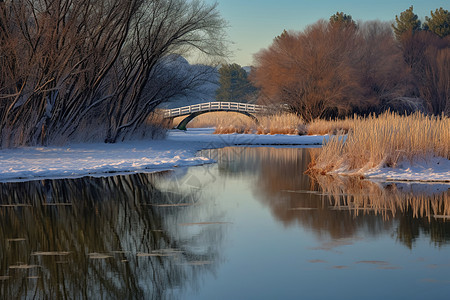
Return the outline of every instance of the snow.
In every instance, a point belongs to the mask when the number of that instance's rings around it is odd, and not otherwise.
[[[101,176],[133,172],[152,172],[197,165],[213,163],[211,159],[197,156],[197,152],[202,149],[219,148],[230,146],[271,145],[303,147],[311,147],[321,145],[329,136],[262,135],[248,134],[235,134],[213,135],[214,129],[190,129],[186,131],[171,130],[165,140],[136,141],[113,144],[76,144],[65,147],[31,147],[0,150],[0,181],[23,181],[53,178],[71,178],[87,176]],[[404,162],[396,168],[377,168],[363,171],[362,175],[372,180],[380,181],[406,181],[450,183],[450,160],[443,158],[428,158],[414,163]]]
[[[365,177],[371,179],[380,179],[388,181],[411,181],[432,182],[430,181],[439,182],[446,182],[450,183],[450,160],[440,157],[430,157],[413,162],[415,163],[407,162],[402,162],[395,168],[384,168],[380,167],[366,171],[364,174]]]
[[[47,178],[71,178],[87,176],[100,176],[113,173],[142,172],[151,172],[172,169],[176,167],[182,167],[213,163],[211,159],[196,156],[197,151],[208,148],[218,148],[239,145],[266,145],[270,144],[285,145],[321,145],[324,138],[323,136],[298,136],[276,135],[271,136],[243,135],[236,134],[218,135],[213,134],[214,129],[195,129],[184,132],[176,130],[170,131],[167,138],[163,140],[136,141],[114,144],[77,144],[64,147],[30,147],[0,150],[0,181],[18,181],[37,180]]]

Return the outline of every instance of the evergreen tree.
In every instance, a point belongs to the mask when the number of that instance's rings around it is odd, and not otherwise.
[[[450,14],[448,10],[444,10],[441,6],[441,8],[435,10],[435,12],[431,11],[431,17],[425,17],[426,21],[424,24],[424,29],[430,31],[434,33],[442,38],[450,34]]]
[[[413,33],[420,30],[421,26],[421,22],[418,18],[418,17],[413,11],[413,6],[410,6],[410,8],[401,13],[399,18],[396,14],[395,20],[396,18],[396,24],[391,25],[394,31],[397,40],[401,40],[402,35],[406,32],[412,31]]]
[[[248,78],[247,72],[239,65],[234,63],[235,64],[224,64],[219,70],[219,76],[220,74],[219,82],[220,86],[216,92],[216,100],[220,101],[233,102],[247,102],[250,94],[254,93],[255,89],[251,84]]]
[[[289,37],[290,36],[289,32],[288,32],[284,29],[282,33],[278,36],[276,36],[274,40],[276,41],[280,41],[285,39]]]
[[[342,12],[336,12],[336,14],[332,15],[329,20],[331,26],[339,25],[350,26],[354,28],[356,28],[356,24],[351,15],[348,15]]]

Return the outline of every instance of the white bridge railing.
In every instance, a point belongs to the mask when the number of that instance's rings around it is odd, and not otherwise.
[[[164,112],[164,118],[169,118],[187,115],[197,112],[210,111],[232,111],[254,113],[258,113],[266,111],[266,107],[261,105],[250,104],[233,102],[210,102],[208,103],[204,103],[172,109],[166,109]]]

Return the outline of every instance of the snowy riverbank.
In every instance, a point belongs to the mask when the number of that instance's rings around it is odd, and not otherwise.
[[[0,181],[17,181],[36,180],[46,178],[69,178],[87,176],[100,176],[113,173],[138,172],[149,172],[167,170],[177,167],[185,167],[215,162],[209,159],[195,156],[198,150],[209,148],[217,148],[240,145],[321,145],[324,138],[323,136],[296,136],[276,135],[272,136],[231,134],[227,135],[213,135],[214,129],[193,129],[186,132],[175,130],[170,132],[165,140],[137,141],[113,144],[98,143],[94,144],[78,144],[61,147],[30,147],[0,150]]]
[[[18,181],[37,180],[47,178],[69,178],[87,176],[100,176],[113,173],[140,172],[151,172],[172,169],[176,167],[184,167],[205,164],[215,162],[207,158],[195,156],[198,150],[210,148],[220,148],[229,146],[258,145],[275,145],[306,146],[321,145],[325,136],[256,135],[242,135],[238,134],[218,135],[213,134],[214,129],[191,129],[186,132],[182,131],[170,131],[166,139],[149,141],[137,141],[114,144],[77,144],[64,147],[31,147],[0,150],[0,181]],[[450,161],[446,159],[428,159],[413,165],[404,164],[395,169],[385,168],[370,170],[363,173],[366,177],[381,180],[398,180],[450,182]]]
[[[376,168],[368,171],[364,174],[366,178],[393,181],[409,181],[432,182],[446,182],[450,184],[450,160],[440,157],[432,157],[416,161],[412,164],[409,162],[402,162],[395,168]]]

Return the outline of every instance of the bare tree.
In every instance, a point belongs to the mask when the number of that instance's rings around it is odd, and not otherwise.
[[[261,89],[263,97],[271,101],[287,104],[307,121],[329,115],[340,115],[350,111],[355,102],[359,100],[362,92],[358,85],[355,77],[356,73],[354,67],[351,63],[351,49],[355,49],[358,39],[354,26],[329,26],[328,22],[320,21],[299,33],[285,32],[274,40],[273,44],[267,49],[262,51],[255,56],[256,64],[255,72],[252,77],[254,84]]]
[[[176,89],[167,90],[168,81],[164,84],[153,89],[152,93],[145,95],[141,94],[149,81],[154,81],[158,74],[158,62],[170,53],[184,53],[188,47],[192,47],[211,55],[223,55],[223,45],[219,42],[221,38],[221,30],[224,24],[216,10],[216,5],[207,5],[197,0],[188,2],[184,0],[167,0],[165,1],[149,1],[142,5],[133,23],[130,43],[125,49],[127,56],[122,59],[122,67],[126,72],[118,84],[120,91],[115,101],[111,101],[109,107],[110,123],[108,135],[105,141],[114,142],[120,137],[124,138],[122,132],[129,128],[136,128],[157,105],[171,97]],[[189,85],[180,85],[181,91]]]
[[[115,142],[119,137],[124,138],[139,126],[160,102],[166,100],[170,93],[154,93],[150,98],[143,95],[144,88],[158,75],[157,64],[170,53],[183,53],[193,47],[212,55],[221,55],[223,22],[216,9],[216,5],[206,5],[202,1],[172,0],[133,0],[129,1],[113,0],[92,1],[88,0],[19,0],[1,2],[0,7],[0,68],[1,72],[0,100],[0,145],[4,147],[61,142],[90,129],[84,127],[105,124],[103,138],[109,142]]]
[[[379,21],[361,22],[358,30],[361,37],[361,42],[358,46],[358,50],[361,54],[360,59],[357,63],[358,76],[361,86],[364,90],[363,98],[366,99],[366,104],[372,107],[376,107],[380,106],[383,108],[394,107],[390,104],[406,95],[411,95],[413,88],[413,80],[409,69],[402,60],[402,53],[395,41],[395,38],[389,23],[383,23]]]
[[[14,45],[20,45],[6,58],[7,62],[14,63],[10,73],[11,85],[5,87],[2,97],[7,102],[6,109],[2,111],[1,126],[1,145],[11,146],[47,143],[51,139],[66,132],[68,127],[84,116],[84,112],[95,105],[104,84],[104,79],[115,63],[126,40],[132,16],[138,5],[136,1],[107,1],[93,2],[88,0],[80,1],[63,0],[59,1],[46,0],[10,1],[5,9],[10,25],[4,34],[16,38]],[[9,45],[9,39],[5,42]]]
[[[428,112],[438,115],[446,111],[449,105],[450,97],[449,83],[450,71],[448,67],[450,63],[450,40],[449,36],[442,38],[429,31],[422,31],[414,34],[410,32],[402,35],[401,46],[405,62],[407,63],[414,78],[414,83],[421,98],[425,99]]]
[[[377,112],[384,107],[391,107],[393,102],[413,93],[413,81],[410,71],[402,59],[402,52],[397,46],[389,24],[376,21],[357,24],[342,16],[333,18],[331,22],[320,21],[309,27],[303,32],[285,32],[274,40],[272,45],[255,56],[256,68],[252,78],[254,84],[262,90],[260,100],[287,104],[307,121],[320,117],[342,116],[355,112],[364,113]]]

